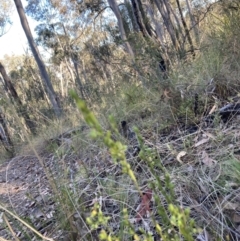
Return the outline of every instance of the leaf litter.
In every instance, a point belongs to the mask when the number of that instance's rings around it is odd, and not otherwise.
[[[235,147],[240,145],[240,138],[236,135],[240,129],[230,130],[214,128],[197,132],[190,135],[183,135],[176,139],[165,139],[161,137],[155,140],[155,144],[149,139],[144,140],[148,146],[155,147],[161,161],[170,174],[171,180],[175,187],[175,192],[179,204],[185,208],[189,207],[191,211],[191,216],[203,230],[210,225],[219,231],[223,226],[226,232],[238,238],[239,222],[240,185],[237,179],[224,181],[231,178],[225,170],[225,162],[230,157],[237,159],[238,155],[234,153]],[[104,215],[111,217],[109,224],[114,233],[120,228],[120,220],[121,202],[126,202],[133,212],[129,214],[129,219],[134,221],[136,230],[141,226],[150,232],[154,233],[154,226],[150,218],[154,216],[161,224],[161,219],[157,213],[157,209],[152,201],[153,194],[161,197],[162,205],[167,209],[167,204],[160,192],[154,192],[148,187],[154,179],[145,162],[139,162],[138,156],[129,158],[129,162],[134,169],[134,162],[138,162],[138,168],[133,170],[138,177],[139,186],[146,186],[141,196],[126,177],[124,177],[118,165],[114,165],[106,149],[95,147],[89,159],[89,154],[83,154],[70,153],[65,156],[64,160],[52,154],[43,156],[44,162],[54,178],[63,178],[67,187],[74,193],[75,198],[83,202],[76,210],[83,204],[88,210],[86,214],[90,212],[92,206],[101,199],[101,208]],[[45,174],[36,157],[32,156],[19,156],[1,165],[0,180],[0,188],[1,194],[0,201],[13,210],[21,217],[30,217],[33,225],[36,229],[55,240],[60,240],[67,235],[57,222],[56,216],[57,210],[57,205],[50,186]],[[74,214],[76,225],[81,228],[83,237],[93,232],[83,226],[82,221],[84,217]],[[233,227],[229,227],[218,218],[222,213],[232,221]],[[198,235],[200,240],[211,240],[211,235],[206,231]],[[8,232],[0,228],[0,236],[11,239]],[[18,233],[20,238],[28,230],[22,228],[14,233]],[[226,189],[232,194],[219,206],[225,195]],[[186,139],[191,139],[193,144],[186,148]],[[162,172],[156,170],[160,178],[163,178]],[[62,171],[68,169],[67,175]],[[222,139],[217,137],[223,133]],[[172,132],[169,136],[176,135]],[[231,182],[235,185],[227,185]],[[213,219],[218,221],[212,223]],[[229,148],[221,148],[227,146]]]

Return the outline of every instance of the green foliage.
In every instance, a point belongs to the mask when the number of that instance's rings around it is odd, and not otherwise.
[[[183,236],[185,240],[189,241],[193,241],[194,240],[193,236],[196,232],[194,221],[189,218],[190,212],[190,210],[189,209],[183,210],[182,209],[171,204],[169,206],[169,210],[171,214],[171,219],[170,217],[171,224],[179,229],[181,235]],[[176,237],[175,240],[179,240],[181,239]],[[188,221],[190,220],[190,222]]]
[[[237,183],[239,186],[240,182],[240,164],[238,159],[232,157],[225,161],[224,160],[223,166],[224,170],[222,178],[224,181],[224,183],[227,183],[229,179],[230,180],[233,182]]]
[[[90,217],[88,217],[86,221],[87,221],[87,222],[90,226],[92,229],[96,229],[100,226],[103,226],[105,228],[107,227],[108,219],[109,221],[110,217],[105,217],[101,210],[100,206],[98,205],[100,204],[95,204],[93,209],[92,210]]]
[[[174,204],[175,200],[174,187],[171,182],[171,178],[165,168],[161,165],[161,161],[156,158],[156,153],[150,149],[144,146],[143,141],[138,129],[135,129],[139,142],[141,150],[139,157],[146,162],[156,181],[150,183],[151,187],[155,192],[154,198],[158,208],[158,213],[162,219],[162,224],[155,222],[157,229],[163,240],[181,240],[179,234],[189,241],[194,240],[193,236],[196,232],[194,221],[189,218],[189,210],[183,210]],[[96,118],[88,108],[83,100],[79,99],[76,93],[72,91],[71,95],[75,100],[78,107],[81,111],[87,124],[92,128],[91,137],[101,139],[109,150],[114,161],[120,163],[124,173],[127,173],[134,183],[138,191],[142,195],[138,185],[138,183],[134,173],[126,159],[125,154],[126,147],[121,142],[111,139],[111,131],[104,132]],[[122,240],[122,235],[120,231],[120,236],[111,235],[111,231],[108,227],[108,223],[109,217],[104,216],[98,203],[93,208],[90,217],[87,218],[87,222],[92,229],[96,229],[100,226],[102,230],[99,236],[100,240]],[[135,232],[128,218],[128,213],[127,209],[123,209],[123,224],[125,232],[132,235],[137,240],[142,240]],[[159,191],[164,197],[168,204],[170,213],[161,205],[161,201],[157,194]],[[159,167],[164,174],[164,180],[161,180],[155,171]],[[110,118],[111,128],[115,133],[117,130],[112,118]],[[151,236],[143,231],[144,236],[144,240],[152,240]],[[172,232],[166,231],[162,231],[162,227],[166,228]]]
[[[87,124],[93,129],[90,135],[94,138],[98,138],[102,140],[105,145],[109,148],[110,153],[112,157],[115,162],[119,162],[122,166],[123,172],[128,174],[134,182],[137,187],[139,187],[138,186],[135,175],[131,169],[129,164],[126,160],[125,154],[126,146],[122,144],[122,143],[118,141],[114,141],[111,136],[111,132],[107,130],[107,133],[104,132],[99,123],[94,115],[87,107],[84,101],[79,98],[78,97],[76,93],[72,91],[71,95],[75,100],[78,107],[81,111]],[[112,126],[115,130],[115,126],[113,123]]]

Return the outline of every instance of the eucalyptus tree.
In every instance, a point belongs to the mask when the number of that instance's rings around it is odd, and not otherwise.
[[[187,25],[186,21],[183,14],[182,8],[180,4],[180,1],[178,0],[176,0],[177,5],[180,15],[183,27],[184,27],[185,35],[187,39],[190,46],[190,50],[193,56],[195,56],[194,48],[192,38],[190,34],[190,32]]]
[[[190,16],[191,26],[190,24],[191,28],[189,29],[193,29],[195,37],[196,43],[199,44],[199,31],[197,22],[194,15],[193,14],[192,7],[192,3],[188,0],[186,0],[186,4],[188,12],[189,18]]]
[[[126,51],[133,57],[134,57],[134,53],[130,44],[128,40],[127,41],[127,36],[124,27],[122,17],[120,11],[116,2],[116,0],[108,0],[108,2],[111,8],[117,19],[119,30],[120,31],[122,40],[125,44]]]
[[[61,114],[61,109],[55,92],[48,74],[44,63],[42,59],[39,51],[34,41],[28,22],[27,18],[25,14],[21,0],[14,0],[23,29],[28,40],[31,50],[39,68],[40,73],[41,73],[42,80],[44,83],[45,88],[46,86],[47,93],[50,100],[55,113],[58,118]]]
[[[165,0],[154,0],[155,3],[161,15],[165,26],[168,32],[173,45],[175,48],[175,50],[179,51],[180,47],[180,41],[177,35],[176,36],[176,31],[175,26],[172,20],[171,15],[171,11],[169,8],[169,4],[166,3],[169,3]]]
[[[46,108],[46,101],[49,102],[47,95],[44,88],[42,84],[41,77],[39,73],[38,67],[35,60],[31,54],[26,54],[24,55],[16,56],[8,58],[4,58],[5,65],[8,69],[9,75],[22,101],[27,107],[29,109],[36,109]],[[48,104],[51,106],[51,103]]]
[[[93,77],[96,77],[96,73],[102,73],[101,79],[108,79],[110,75],[106,69],[110,69],[109,52],[113,60],[114,53],[123,49],[132,57],[133,61],[141,59],[146,63],[147,57],[152,58],[152,64],[157,61],[162,62],[162,54],[165,59],[169,59],[169,55],[178,57],[185,56],[186,50],[190,45],[190,49],[194,54],[194,43],[192,32],[193,25],[188,26],[188,16],[182,6],[185,2],[178,0],[102,0],[71,1],[63,0],[56,1],[44,0],[38,1],[32,0],[28,0],[27,13],[42,23],[37,29],[38,35],[38,43],[51,50],[51,59],[56,69],[60,70],[58,76],[61,83],[61,93],[67,93],[64,89],[64,84],[67,89],[68,83],[74,83],[84,99],[87,95],[87,86],[92,85]],[[95,81],[100,89],[99,81]],[[111,10],[114,15],[111,15]],[[66,76],[66,69],[68,73]],[[191,13],[194,14],[192,9]]]
[[[81,53],[84,48],[84,43],[86,39],[90,39],[91,35],[87,37],[87,33],[90,33],[89,28],[93,21],[89,15],[92,15],[91,11],[98,11],[99,5],[95,3],[92,7],[88,1],[84,1],[84,5],[75,1],[65,2],[67,1],[35,1],[29,0],[27,8],[27,13],[42,23],[37,26],[36,31],[38,35],[37,39],[37,43],[51,51],[51,60],[55,68],[61,68],[58,76],[61,83],[61,91],[62,95],[66,95],[67,89],[64,90],[64,86],[68,89],[69,82],[74,83],[76,89],[80,91],[82,98],[87,98],[87,92],[84,83],[86,80],[86,75],[84,70],[83,69],[83,54]],[[66,68],[68,72],[68,77],[62,78]],[[86,13],[85,7],[90,10]],[[80,73],[84,72],[84,74]]]
[[[25,108],[14,86],[11,79],[8,75],[2,63],[0,61],[0,72],[2,76],[3,81],[6,92],[8,93],[10,98],[12,98],[13,102],[13,104],[16,104],[16,110],[19,114],[19,115],[23,117],[26,124],[26,125],[32,133],[36,133],[36,126],[29,116],[28,113]]]
[[[103,27],[112,21],[103,17],[104,10],[108,8],[106,2],[98,0],[80,1],[40,1],[28,0],[27,13],[37,20],[39,19],[41,23],[36,29],[38,36],[37,43],[47,49],[51,55],[50,59],[52,66],[59,70],[57,76],[61,84],[61,93],[66,93],[66,88],[73,84],[75,89],[80,91],[81,97],[89,99],[93,93],[92,89],[102,88],[105,84],[107,85],[108,79],[112,80],[111,69],[109,59],[110,53],[113,48],[113,43],[110,39],[109,35]]]
[[[151,37],[153,35],[152,30],[147,17],[143,8],[143,5],[141,0],[135,1],[137,0],[131,0],[131,2],[132,6],[136,21],[140,30],[144,37]]]

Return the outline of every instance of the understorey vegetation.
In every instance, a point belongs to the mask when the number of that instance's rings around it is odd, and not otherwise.
[[[200,0],[115,0],[53,1],[15,0],[11,3],[0,0],[0,41],[8,35],[13,9],[18,13],[23,32],[27,35],[28,46],[24,55],[0,55],[0,141],[0,240],[43,240],[82,241],[86,240],[127,241],[171,241],[235,241],[240,240],[240,43],[240,4],[238,0]],[[28,27],[33,18],[37,24],[34,30]]]

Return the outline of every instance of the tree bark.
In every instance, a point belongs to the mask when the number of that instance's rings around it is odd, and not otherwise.
[[[170,1],[171,0],[161,0],[163,3],[164,7],[166,10],[165,12],[168,20],[171,25],[173,30],[175,34],[176,39],[178,46],[181,50],[181,43],[179,35],[178,30],[176,27],[177,24],[177,27],[179,27],[179,30],[181,34],[181,29],[180,24],[171,6]],[[176,23],[175,25],[174,22],[173,18],[174,16]],[[173,14],[173,17],[172,16]]]
[[[152,38],[153,34],[152,27],[151,28],[150,22],[146,14],[145,13],[144,8],[143,10],[143,5],[141,0],[138,1],[139,8],[143,21],[144,24],[147,31],[150,37],[151,36]]]
[[[138,25],[139,29],[141,32],[144,38],[151,36],[152,36],[151,30],[149,24],[147,24],[147,27],[146,27],[143,16],[142,17],[143,9],[140,0],[131,0],[132,5],[133,9],[133,12],[135,16],[136,21]]]
[[[133,12],[134,12],[133,9],[133,7],[129,0],[124,0],[124,5],[125,3],[126,10],[128,13],[128,15],[131,20],[133,29],[134,32],[138,32],[139,30],[139,28],[137,23],[136,18]]]
[[[4,83],[5,88],[7,92],[9,92],[10,95],[18,105],[22,105],[22,103],[12,83],[10,78],[7,74],[5,69],[2,63],[0,61],[0,72],[2,76]]]
[[[170,14],[170,10],[166,10],[168,9],[167,7],[162,0],[154,0],[155,3],[159,11],[160,12],[163,19],[165,25],[170,37],[173,44],[173,45],[178,52],[180,48],[180,46],[179,41],[176,36],[175,30],[173,24],[171,20]]]
[[[10,153],[12,156],[14,153],[14,146],[12,141],[10,135],[5,119],[1,109],[0,110],[0,139],[6,151]]]
[[[126,50],[133,58],[134,56],[134,54],[132,48],[130,44],[127,40],[126,34],[123,24],[123,22],[119,9],[115,0],[108,0],[108,2],[117,19],[118,25],[122,40],[123,40]]]
[[[31,120],[23,105],[21,100],[18,95],[17,92],[14,87],[10,78],[7,74],[5,69],[1,62],[0,63],[0,72],[2,76],[4,82],[4,86],[6,90],[13,99],[17,106],[16,109],[19,115],[20,115],[23,117],[27,127],[30,129],[30,133],[31,131],[34,135],[36,132],[36,128],[35,124]]]
[[[28,40],[31,50],[39,68],[42,80],[44,83],[47,90],[48,95],[55,113],[58,118],[61,114],[61,111],[60,106],[57,100],[57,97],[54,90],[50,79],[45,66],[38,49],[35,43],[29,26],[23,7],[21,0],[14,0],[18,13],[21,23],[23,29]]]
[[[179,0],[176,0],[176,1],[178,8],[181,18],[181,19],[184,29],[186,37],[190,46],[190,50],[194,58],[195,55],[194,48],[191,36],[190,37],[190,33],[189,31],[185,20],[183,15]]]
[[[75,84],[75,79],[74,74],[69,62],[71,61],[66,57],[64,58],[64,62],[70,75],[71,79],[73,84]],[[67,87],[66,87],[68,90],[68,81],[67,83]]]
[[[86,99],[84,92],[82,81],[81,81],[78,69],[78,60],[77,56],[72,56],[73,66],[74,64],[75,75],[76,81],[79,87],[81,93],[82,99]]]
[[[183,34],[182,27],[179,20],[177,15],[175,11],[172,7],[170,3],[168,2],[167,2],[172,15],[173,15],[174,19],[174,21],[172,18],[172,22],[176,21],[174,22],[176,22],[175,26],[176,24],[175,30],[176,28],[176,33],[177,39],[184,38]],[[180,41],[179,42],[180,44]]]
[[[163,32],[162,27],[157,19],[156,19],[154,10],[153,6],[149,4],[148,6],[147,4],[147,11],[149,15],[151,20],[153,23],[155,27],[155,30],[157,37],[158,38],[160,43],[163,48],[164,48],[164,41],[163,36],[164,36]]]
[[[188,13],[190,17],[191,23],[191,28],[193,28],[195,36],[196,43],[198,44],[199,42],[199,33],[197,25],[194,17],[192,13],[192,8],[190,3],[189,0],[186,0],[187,10],[188,8]]]

